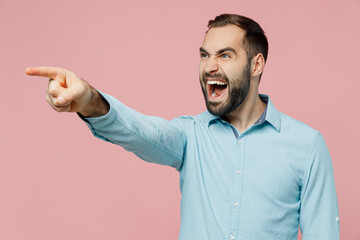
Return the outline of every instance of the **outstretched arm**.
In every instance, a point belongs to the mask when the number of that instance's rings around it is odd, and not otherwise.
[[[183,159],[183,155],[186,143],[186,135],[184,130],[188,122],[185,118],[180,118],[169,121],[162,118],[143,115],[126,106],[116,99],[108,95],[100,93],[71,71],[65,69],[53,67],[34,67],[26,69],[26,74],[34,76],[41,76],[50,78],[49,84],[46,90],[46,97],[48,102],[53,109],[59,112],[78,112],[88,125],[94,135],[99,138],[121,146],[125,149],[134,153],[145,161],[171,166],[179,170],[182,165]]]

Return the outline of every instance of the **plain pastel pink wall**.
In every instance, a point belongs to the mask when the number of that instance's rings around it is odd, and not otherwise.
[[[270,44],[269,58],[261,84],[261,92],[269,94],[279,110],[321,131],[326,140],[332,156],[340,211],[342,239],[360,240],[360,190],[359,126],[360,116],[359,104],[360,0],[330,1],[277,1],[227,0],[169,1],[64,0],[60,1],[38,0],[0,0],[1,135],[0,142],[0,240],[127,239],[177,239],[180,220],[179,210],[180,198],[178,175],[176,171],[167,167],[145,163],[121,148],[94,138],[76,115],[56,113],[45,102],[45,89],[48,80],[24,75],[25,67],[43,65],[58,66],[70,69],[99,89],[120,99],[128,105],[146,114],[161,116],[168,119],[187,114],[196,114],[205,110],[198,79],[198,51],[203,39],[207,21],[220,13],[228,12],[246,15],[258,21],[266,31]]]

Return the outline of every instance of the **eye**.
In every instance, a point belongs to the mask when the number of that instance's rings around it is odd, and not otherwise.
[[[200,55],[201,58],[207,58],[208,56],[208,54],[203,52],[201,52]]]
[[[227,59],[230,58],[230,55],[228,54],[223,54],[222,53],[221,58]]]

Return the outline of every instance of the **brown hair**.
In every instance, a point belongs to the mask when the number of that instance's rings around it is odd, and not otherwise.
[[[222,14],[218,16],[213,20],[208,21],[208,28],[210,29],[214,27],[219,27],[231,24],[235,25],[241,28],[246,31],[245,36],[243,40],[244,49],[246,52],[249,61],[251,59],[259,53],[263,55],[265,62],[268,54],[268,43],[267,39],[263,30],[258,23],[251,19],[240,15],[234,14]]]

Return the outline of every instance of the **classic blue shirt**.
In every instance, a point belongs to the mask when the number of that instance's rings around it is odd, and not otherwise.
[[[171,166],[180,173],[181,205],[181,222],[179,240],[296,240],[299,225],[303,235],[303,240],[339,240],[339,214],[331,159],[323,137],[319,132],[300,122],[276,110],[269,97],[265,95],[259,95],[267,104],[265,112],[257,122],[245,131],[241,133],[233,126],[219,117],[212,115],[207,111],[196,116],[183,116],[169,121],[162,118],[144,115],[128,107],[109,95],[102,94],[110,104],[110,110],[105,116],[84,119],[95,136],[121,146],[146,161]]]

